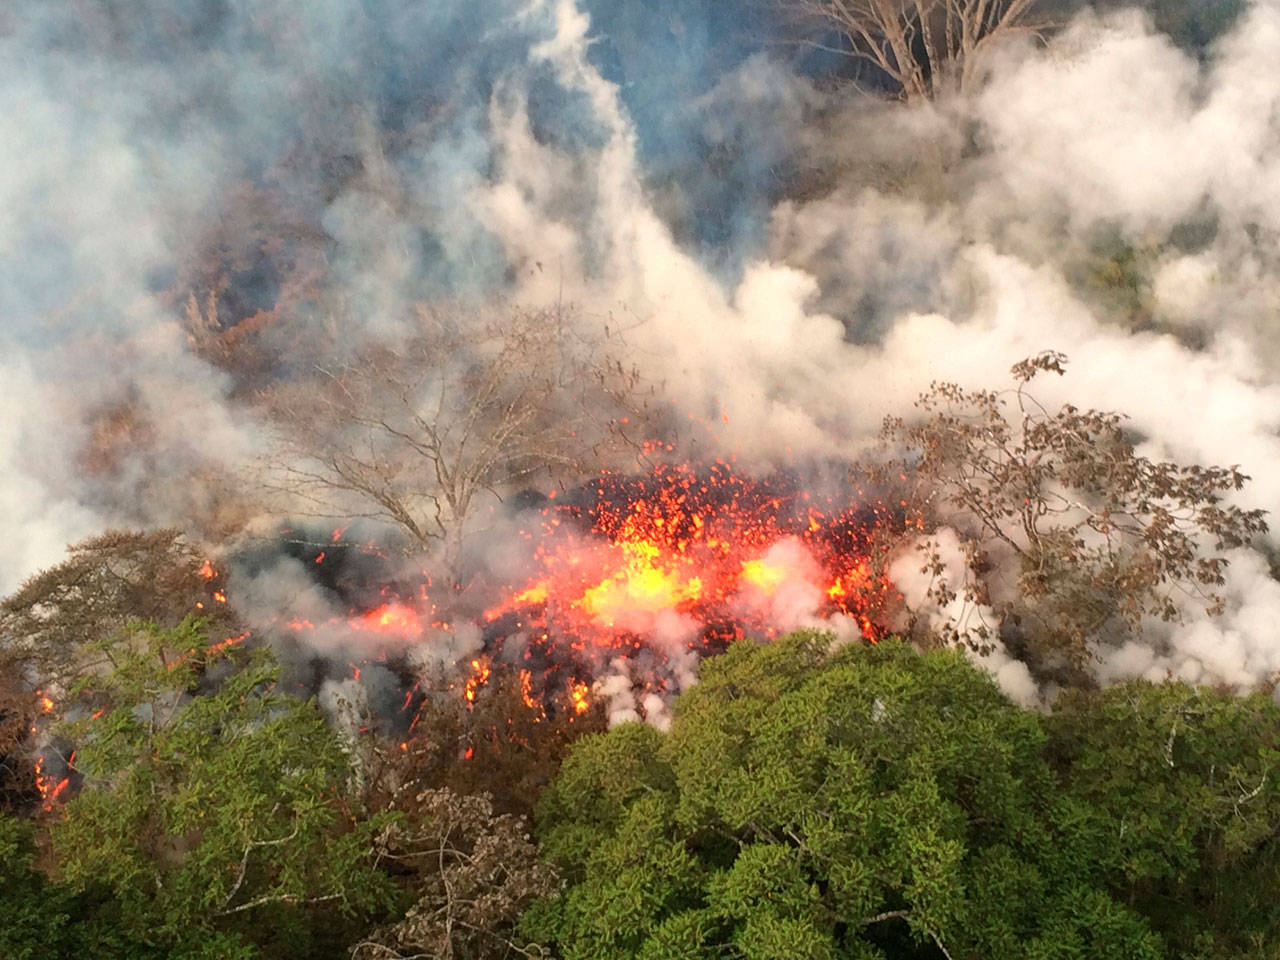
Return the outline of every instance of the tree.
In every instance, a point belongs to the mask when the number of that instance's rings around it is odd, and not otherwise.
[[[953,383],[935,383],[916,403],[926,416],[917,422],[888,418],[882,436],[909,455],[873,472],[873,477],[899,476],[913,486],[919,526],[929,532],[946,525],[963,535],[968,566],[957,585],[935,551],[926,557],[926,568],[937,578],[929,599],[945,608],[958,598],[967,602],[970,615],[990,608],[1001,622],[1006,639],[1025,645],[1032,656],[1064,659],[1078,667],[1089,659],[1094,645],[1138,633],[1146,619],[1177,620],[1188,597],[1216,614],[1223,602],[1213,589],[1223,584],[1227,559],[1221,552],[1245,545],[1267,529],[1262,510],[1247,510],[1223,501],[1249,479],[1237,467],[1187,466],[1140,457],[1121,414],[1065,406],[1052,413],[1030,394],[1028,384],[1042,372],[1064,373],[1065,356],[1049,352],[1014,365],[1015,388],[1003,392],[966,390]],[[982,649],[991,643],[1000,627],[976,614],[944,628],[943,639]],[[1010,566],[1017,571],[1013,587],[995,588],[992,575]]]
[[[919,655],[899,641],[831,650],[831,637],[804,632],[769,646],[741,643],[702,664],[700,682],[679,698],[669,735],[634,723],[579,741],[539,808],[541,844],[567,877],[566,891],[528,911],[524,926],[530,937],[552,944],[566,960],[643,958],[941,958],[1155,958],[1162,946],[1141,916],[1111,896],[1087,862],[1062,855],[1065,824],[1055,820],[1055,783],[1042,753],[1044,737],[1040,715],[1010,705],[985,675],[952,650]]]
[[[349,916],[388,905],[392,890],[386,877],[376,869],[371,837],[383,822],[355,818],[348,786],[349,762],[314,705],[278,692],[278,672],[266,651],[207,641],[199,624],[188,621],[174,629],[145,628],[146,648],[115,650],[116,667],[106,675],[86,677],[77,693],[96,709],[64,730],[76,744],[75,765],[84,785],[50,829],[58,874],[76,892],[104,886],[112,894],[122,934],[164,948],[171,957],[251,957],[278,949],[288,956],[309,956],[308,935],[317,930],[322,938],[342,930],[333,913]],[[324,927],[311,923],[310,911],[324,905]]]
[[[894,84],[909,103],[968,91],[980,77],[981,58],[990,46],[1016,32],[1037,32],[1029,17],[1036,0],[777,0],[785,11],[818,28],[838,34],[845,44],[836,51],[872,65]]]
[[[264,393],[261,402],[276,426],[283,458],[270,468],[270,483],[322,515],[372,518],[396,525],[417,550],[443,548],[447,562],[456,561],[464,528],[486,495],[499,497],[539,480],[549,484],[567,472],[575,477],[610,461],[610,450],[632,449],[627,430],[645,409],[639,376],[610,353],[609,344],[586,341],[559,311],[522,311],[481,322],[420,308],[411,332],[401,344],[360,347],[347,362],[316,366],[309,377]]]
[[[110,531],[70,546],[67,560],[28,579],[17,592],[0,602],[0,668],[43,684],[66,684],[84,671],[108,664],[104,639],[123,636],[132,624],[143,620],[171,628],[190,615],[203,614],[212,628],[229,633],[238,632],[236,620],[225,601],[223,576],[177,529],[151,531]]]
[[[69,886],[51,879],[34,867],[37,858],[36,831],[31,823],[0,815],[0,915],[5,919],[0,925],[0,956],[8,960],[43,960],[50,957],[91,957],[97,960],[160,960],[166,955],[142,942],[125,937],[117,925],[109,893],[98,886],[78,893]]]
[[[1192,958],[1272,957],[1280,953],[1280,904],[1272,894],[1280,880],[1280,709],[1269,695],[1241,697],[1178,683],[1152,684],[1133,681],[1098,692],[1071,691],[1063,696],[1049,721],[1048,754],[1060,778],[1063,802],[1073,823],[1077,855],[1106,876],[1113,895],[1141,911],[1169,945],[1169,955]]]
[[[496,814],[486,796],[464,796],[447,789],[414,790],[408,783],[392,794],[386,806],[398,815],[377,838],[378,857],[403,872],[414,902],[402,919],[363,938],[352,950],[353,960],[404,960],[411,957],[431,957],[446,960],[542,956],[538,948],[514,940],[514,929],[524,908],[536,898],[550,895],[556,888],[555,870],[539,859],[523,818]]]

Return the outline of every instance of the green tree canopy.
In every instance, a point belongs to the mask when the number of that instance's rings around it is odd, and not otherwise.
[[[679,700],[670,734],[631,724],[579,742],[540,807],[544,851],[558,861],[570,883],[562,897],[542,902],[526,919],[529,935],[556,943],[567,960],[594,958],[903,958],[1154,958],[1162,955],[1160,941],[1139,914],[1113,897],[1077,847],[1063,844],[1055,827],[1062,799],[1044,754],[1045,734],[1040,716],[1009,704],[987,676],[952,651],[919,655],[899,642],[832,650],[830,637],[803,632],[771,646],[742,644],[703,664],[701,681]]]
[[[112,893],[122,934],[161,949],[169,957],[248,957],[264,955],[308,956],[308,911],[325,910],[327,927],[337,932],[340,918],[387,903],[391,894],[388,879],[375,867],[371,834],[380,823],[355,816],[348,800],[348,760],[314,705],[277,690],[278,672],[267,651],[207,642],[199,624],[189,621],[172,630],[148,629],[149,644],[112,649],[113,671],[85,679],[76,693],[96,709],[64,731],[77,746],[74,763],[84,785],[50,829],[58,874],[72,892],[104,887]]]
[[[1059,773],[1077,855],[1106,877],[1115,894],[1141,911],[1168,942],[1170,955],[1189,958],[1259,958],[1280,956],[1280,799],[1280,707],[1262,693],[1244,697],[1178,683],[1153,684],[1134,681],[1094,693],[1066,693],[1049,722],[1051,759]]]

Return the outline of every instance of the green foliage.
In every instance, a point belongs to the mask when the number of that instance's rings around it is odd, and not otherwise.
[[[1280,951],[1280,904],[1274,894],[1280,881],[1280,707],[1261,694],[1243,698],[1175,683],[1156,685],[1134,682],[1093,694],[1069,693],[1049,723],[1051,755],[1064,776],[1065,801],[1072,815],[1077,858],[1107,872],[1118,895],[1139,908],[1166,937],[1176,955],[1214,957],[1276,956]]]
[[[225,604],[214,599],[224,587],[223,578],[210,567],[206,559],[174,529],[149,531],[110,531],[71,545],[66,560],[31,577],[13,594],[0,601],[0,669],[38,672],[45,684],[66,684],[89,671],[104,668],[102,638],[115,637],[114,648],[123,645],[131,625],[143,620],[171,628],[197,610],[204,610],[211,622],[223,635],[238,632],[234,615]]]
[[[109,892],[95,886],[78,891],[65,884],[52,881],[33,867],[35,830],[31,824],[0,815],[0,934],[0,956],[7,960],[47,960],[52,957],[84,957],[96,960],[160,960],[162,953],[130,939],[118,928]]]
[[[65,728],[77,747],[75,765],[85,784],[50,831],[60,875],[76,892],[99,886],[111,890],[124,934],[165,948],[169,957],[257,956],[253,946],[283,945],[306,933],[306,910],[322,903],[326,911],[349,916],[387,902],[387,880],[373,866],[371,835],[380,822],[358,822],[347,807],[348,760],[313,705],[277,691],[278,671],[266,651],[208,644],[198,624],[189,621],[170,631],[145,627],[146,648],[102,649],[115,663],[111,673],[83,681],[76,693],[96,709],[92,715]],[[293,941],[288,956],[306,956],[305,946]]]
[[[71,921],[65,899],[50,897],[45,879],[30,867],[34,856],[31,828],[8,817],[0,817],[0,904],[5,920],[0,926],[0,955],[8,960],[27,960],[47,956],[47,944],[61,942]]]
[[[1117,901],[1085,869],[1063,869],[1060,838],[1050,815],[1056,793],[1039,716],[1008,704],[987,677],[951,651],[918,655],[898,642],[831,650],[828,636],[802,633],[770,646],[739,644],[703,665],[701,682],[680,698],[670,734],[630,725],[579,742],[539,808],[544,851],[558,862],[571,882],[564,894],[526,915],[527,932],[537,939],[556,942],[565,958],[795,957],[1023,957],[1062,958],[1090,956],[1159,957],[1159,944],[1140,916]]]
[[[1067,278],[1077,290],[1099,307],[1102,315],[1112,317],[1126,327],[1137,330],[1151,329],[1156,323],[1154,298],[1152,290],[1152,274],[1161,252],[1159,245],[1135,246],[1117,232],[1106,231],[1089,246],[1082,257],[1066,265]]]

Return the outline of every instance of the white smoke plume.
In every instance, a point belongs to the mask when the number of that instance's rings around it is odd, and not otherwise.
[[[56,559],[62,544],[110,525],[177,523],[207,531],[246,528],[255,508],[228,509],[226,491],[253,458],[272,455],[253,400],[254,389],[296,376],[316,343],[397,342],[410,304],[435,301],[485,312],[495,300],[540,306],[574,303],[585,334],[618,336],[683,426],[682,456],[735,456],[754,471],[853,457],[934,378],[999,387],[1013,362],[1047,348],[1070,355],[1069,376],[1043,386],[1042,400],[1127,412],[1148,456],[1240,466],[1254,477],[1239,502],[1280,513],[1280,360],[1274,316],[1280,297],[1280,4],[1258,0],[1200,62],[1134,12],[1080,15],[1045,46],[1004,48],[982,92],[969,101],[908,109],[828,85],[765,45],[716,68],[716,45],[694,46],[689,30],[654,30],[673,79],[635,68],[622,42],[603,55],[617,6],[608,2],[387,3],[383,22],[348,0],[296,5],[267,0],[190,1],[170,16],[104,3],[97,19],[51,8],[19,12],[0,34],[0,276],[0,336],[5,426],[0,428],[0,590]],[[1280,671],[1280,646],[1268,633],[1280,614],[1280,590],[1263,555],[1242,551],[1231,560],[1227,615],[1156,632],[1148,643],[1104,651],[1099,678],[1160,674],[1247,688]],[[312,287],[326,285],[319,307],[293,310],[260,337],[269,358],[250,373],[227,371],[200,339],[271,311],[274,297],[311,303]],[[326,621],[344,616],[289,563],[258,570],[240,596],[264,617],[287,605]],[[1004,657],[987,661],[1013,696],[1031,699],[1027,670]],[[733,157],[731,190],[703,172],[710,150]],[[624,674],[602,693],[638,715]],[[230,288],[201,273],[201,257],[219,262]],[[810,597],[794,598],[786,620],[804,624]],[[480,638],[457,635],[458,650],[476,650]],[[206,326],[191,326],[187,292]],[[674,646],[687,624],[665,623]],[[209,317],[211,289],[224,304]]]

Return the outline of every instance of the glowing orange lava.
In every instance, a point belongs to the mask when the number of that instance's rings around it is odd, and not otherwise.
[[[477,659],[470,662],[473,672],[466,682],[464,689],[464,697],[468,704],[474,703],[478,689],[488,682],[491,672],[491,666],[486,662]]]
[[[365,613],[353,616],[347,621],[355,629],[382,633],[408,640],[416,639],[422,636],[424,629],[418,612],[412,607],[396,601],[389,601]]]
[[[767,639],[804,625],[826,623],[876,641],[897,595],[883,575],[886,538],[877,536],[882,526],[902,523],[892,510],[855,502],[839,493],[819,495],[792,476],[751,477],[719,461],[708,466],[663,466],[643,475],[606,474],[584,488],[554,491],[541,510],[521,514],[525,528],[507,541],[504,567],[526,571],[521,578],[472,571],[465,586],[435,584],[424,569],[421,582],[383,581],[376,607],[355,605],[346,616],[321,621],[283,614],[274,626],[292,631],[353,630],[382,638],[371,653],[380,663],[394,662],[398,644],[476,643],[458,662],[455,688],[467,706],[474,705],[495,672],[513,670],[524,705],[544,719],[559,701],[576,716],[591,709],[594,688],[609,712],[631,695],[642,712],[645,698],[681,688],[697,659],[744,637]],[[310,555],[332,575],[341,574],[351,544]],[[418,721],[413,709],[416,687],[406,693],[400,712]],[[332,531],[333,544],[343,540],[345,527]],[[370,545],[360,553],[381,557]]]
[[[683,466],[661,468],[645,478],[610,476],[598,481],[593,501],[575,507],[561,501],[545,509],[543,529],[532,533],[540,575],[485,611],[488,622],[514,614],[522,625],[599,647],[627,648],[661,635],[692,647],[708,639],[731,640],[748,634],[771,636],[809,621],[839,614],[852,618],[869,640],[877,637],[870,613],[883,607],[890,593],[887,582],[871,573],[872,534],[883,520],[877,511],[824,501],[785,481],[748,479],[719,464],[705,471]]]

